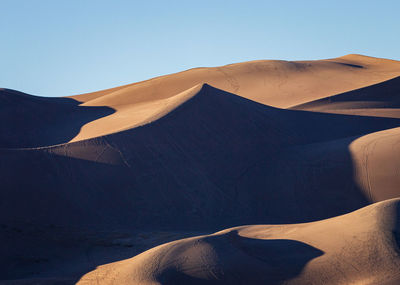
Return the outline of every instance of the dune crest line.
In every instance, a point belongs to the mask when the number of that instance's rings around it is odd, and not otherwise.
[[[400,279],[399,221],[400,173],[400,62],[352,54],[338,58],[312,61],[254,61],[209,68],[197,68],[136,83],[91,93],[65,97],[45,98],[7,89],[0,90],[0,277],[7,284],[271,284],[398,284]]]

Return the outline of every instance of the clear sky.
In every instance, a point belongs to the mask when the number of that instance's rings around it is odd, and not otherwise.
[[[237,62],[259,59],[277,59],[292,60],[329,58],[355,53],[400,60],[400,1],[396,0],[346,0],[319,0],[227,1],[209,0],[193,1],[189,0],[175,1],[71,0],[0,0],[0,87],[15,89],[32,94],[46,96],[64,96],[105,89],[191,68],[205,66],[217,66]]]

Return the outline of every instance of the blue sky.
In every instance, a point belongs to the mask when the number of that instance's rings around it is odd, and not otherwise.
[[[99,90],[201,66],[215,66],[256,59],[276,59],[293,60],[330,58],[352,53],[357,53],[400,60],[400,1],[339,0],[333,1],[284,1],[207,1],[182,1],[64,0],[0,0],[0,87],[15,89],[32,94],[46,96],[64,96]]]

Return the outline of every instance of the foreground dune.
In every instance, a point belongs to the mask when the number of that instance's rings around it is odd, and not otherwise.
[[[260,225],[236,227],[208,235],[189,238],[172,242],[156,247],[130,259],[102,266],[82,277],[78,284],[93,284],[100,280],[102,284],[289,284],[400,284],[399,222],[400,214],[400,198],[374,204],[346,215],[311,223],[286,225]]]
[[[399,200],[379,201],[400,197],[399,146],[400,62],[357,55],[350,55],[334,59],[296,62],[276,61],[256,61],[211,68],[194,69],[108,90],[62,98],[44,98],[6,89],[0,91],[0,212],[0,278],[11,284],[40,283],[44,284],[81,282],[106,284],[197,282],[291,284],[382,284],[398,279],[397,237],[396,210]],[[170,243],[138,255],[144,251],[169,241],[199,235],[203,236]],[[211,235],[203,235],[224,228],[233,228]],[[266,226],[240,226],[262,224]]]

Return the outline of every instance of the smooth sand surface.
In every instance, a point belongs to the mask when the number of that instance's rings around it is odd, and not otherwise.
[[[94,284],[99,281],[103,284],[384,284],[390,281],[400,281],[399,229],[400,199],[394,199],[371,205],[346,215],[311,223],[284,225],[259,225],[235,227],[212,234],[189,238],[172,242],[156,247],[130,259],[102,266],[82,277],[78,284]]]
[[[400,62],[357,55],[348,55],[340,58],[311,61],[254,61],[212,68],[199,68],[97,92],[61,98],[45,98],[0,88],[0,221],[0,280],[7,284],[147,284],[325,284],[397,284],[400,275],[397,225],[400,190],[399,158],[400,116]],[[229,229],[211,235],[219,229]]]
[[[207,83],[215,87],[263,104],[281,108],[285,108],[357,89],[387,80],[400,75],[400,62],[357,55],[349,55],[339,58],[328,60],[289,62],[290,61],[256,61],[234,64],[212,68],[198,68],[137,83],[108,90],[69,97],[83,102],[82,106],[107,106],[116,110],[115,114],[93,121],[82,128],[80,133],[70,141],[75,141],[112,133],[137,125],[143,119],[136,116],[136,110],[149,104],[161,104],[161,100],[172,97],[196,85]]]
[[[166,114],[185,100],[181,93],[205,84],[230,92],[262,104],[280,108],[310,109],[307,104],[312,105],[318,101],[317,111],[328,108],[331,113],[343,113],[343,109],[332,106],[321,108],[319,101],[330,100],[333,96],[386,81],[400,76],[400,62],[358,55],[348,55],[333,59],[295,62],[267,60],[246,62],[211,68],[197,68],[174,74],[158,77],[145,81],[101,91],[62,98],[43,98],[3,89],[0,93],[0,99],[4,104],[0,119],[4,121],[11,116],[15,117],[15,123],[1,125],[0,147],[40,147],[84,140],[111,134],[142,125]],[[347,109],[352,109],[351,114],[367,116],[383,116],[396,117],[400,116],[396,110],[371,110],[372,104],[366,111],[363,105],[356,111],[357,105],[347,104]],[[307,108],[295,108],[306,104]]]

